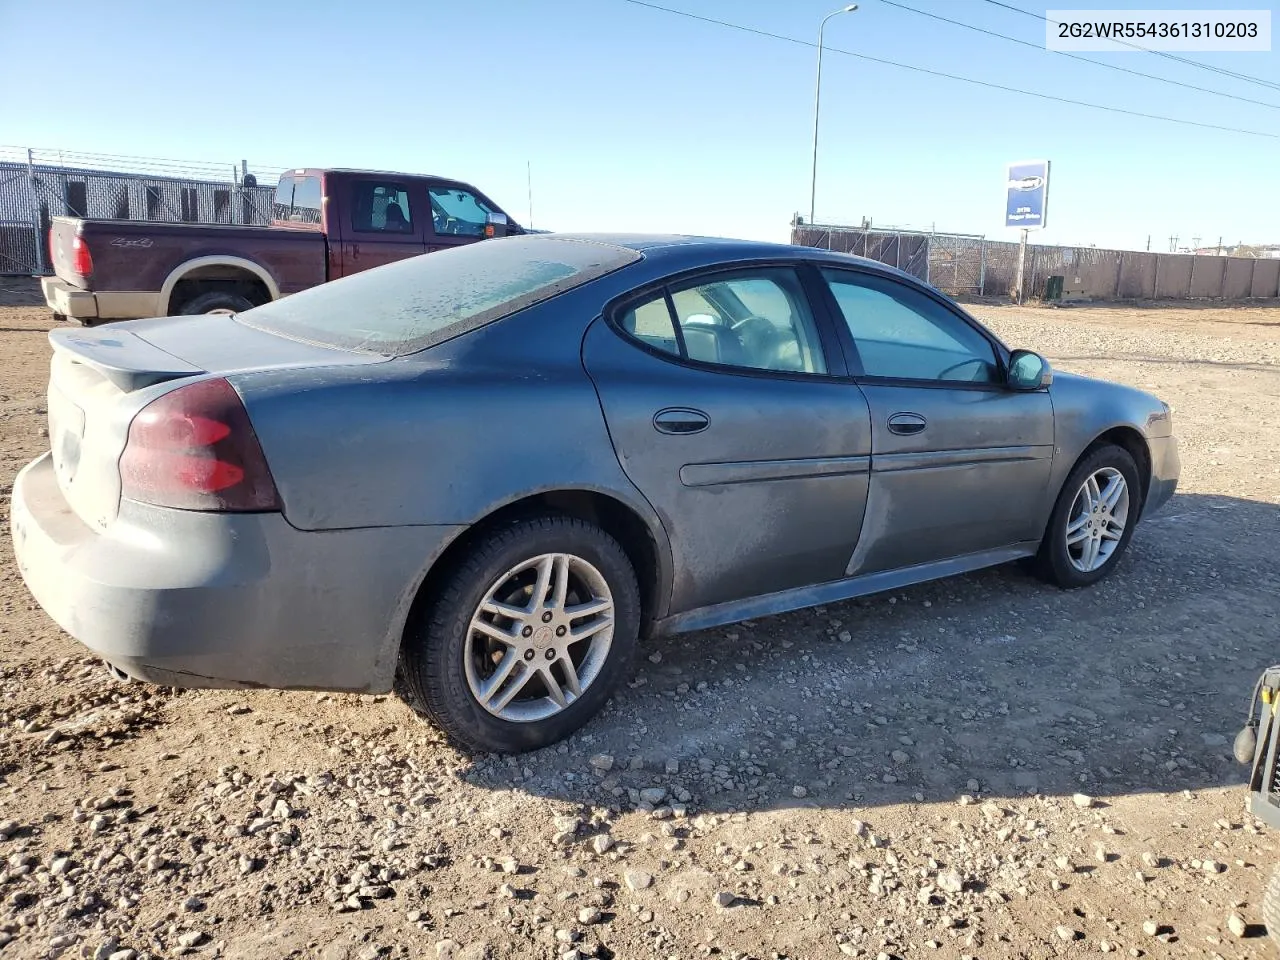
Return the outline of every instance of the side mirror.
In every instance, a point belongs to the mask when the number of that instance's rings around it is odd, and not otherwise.
[[[505,236],[507,232],[508,218],[505,214],[499,213],[489,213],[486,217],[486,221],[484,233],[486,238],[492,238]]]
[[[1007,379],[1007,384],[1011,389],[1023,391],[1032,391],[1048,386],[1052,381],[1052,371],[1047,361],[1040,355],[1032,351],[1019,349],[1010,354]]]

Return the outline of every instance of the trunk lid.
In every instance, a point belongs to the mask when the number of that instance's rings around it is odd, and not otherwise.
[[[183,382],[210,375],[225,376],[267,369],[381,363],[386,358],[345,352],[293,341],[241,325],[230,314],[122,322],[94,329],[56,329],[48,335],[53,349],[48,390],[48,432],[55,474],[68,504],[85,523],[103,530],[116,518],[121,494],[119,463],[134,415],[154,399]]]

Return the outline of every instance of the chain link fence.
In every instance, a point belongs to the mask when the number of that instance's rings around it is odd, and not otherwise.
[[[284,168],[255,169],[251,179],[246,178],[246,164],[210,164],[0,146],[0,275],[37,275],[49,273],[46,239],[52,217],[67,216],[158,222],[263,225],[270,223],[275,181]]]
[[[929,237],[925,235],[894,230],[816,225],[793,225],[791,243],[822,248],[863,257],[891,265],[923,280],[927,278],[929,267]]]
[[[1063,299],[1216,299],[1275,298],[1280,296],[1280,262],[1274,259],[1186,255],[1028,244],[1024,268],[1024,296],[1029,299],[1045,298],[1051,277],[1061,277]],[[1012,298],[1016,285],[1020,244],[972,235],[915,232],[897,229],[792,223],[792,243],[849,253],[897,266],[949,294]]]

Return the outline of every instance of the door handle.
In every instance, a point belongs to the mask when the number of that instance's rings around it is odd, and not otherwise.
[[[663,433],[677,435],[683,435],[696,433],[706,429],[710,423],[710,417],[702,411],[688,408],[667,408],[657,412],[653,418],[653,424],[656,430]]]
[[[899,435],[911,435],[918,434],[925,430],[927,423],[923,416],[913,413],[897,413],[890,416],[887,421],[889,432]]]

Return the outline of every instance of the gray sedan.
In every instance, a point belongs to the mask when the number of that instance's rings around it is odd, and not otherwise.
[[[1009,349],[954,302],[905,274],[872,262],[809,248],[685,237],[542,235],[499,239],[384,266],[233,315],[140,320],[92,330],[54,330],[48,410],[51,450],[21,471],[12,494],[13,539],[24,581],[53,619],[124,677],[181,687],[263,687],[388,692],[399,674],[421,708],[458,743],[490,751],[526,750],[557,741],[586,722],[625,675],[640,636],[690,631],[891,589],[1023,558],[1059,587],[1085,587],[1114,571],[1140,519],[1173,495],[1180,465],[1167,404],[1133,388],[1057,373],[1036,352]]]

